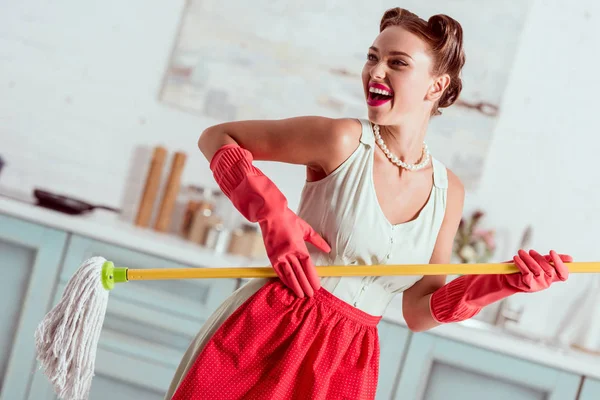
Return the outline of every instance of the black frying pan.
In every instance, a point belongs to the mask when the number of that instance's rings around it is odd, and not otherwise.
[[[34,189],[34,195],[37,200],[37,204],[40,206],[61,212],[73,215],[78,215],[89,212],[95,209],[103,209],[116,212],[120,212],[120,210],[115,208],[99,205],[93,205],[84,201],[56,194],[39,189]]]

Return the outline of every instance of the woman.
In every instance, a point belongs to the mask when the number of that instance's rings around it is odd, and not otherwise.
[[[446,276],[386,277],[327,277],[319,279],[313,265],[449,263],[454,237],[462,214],[464,191],[460,180],[429,154],[424,139],[431,116],[454,103],[461,91],[460,72],[465,60],[460,23],[445,15],[436,15],[425,21],[405,10],[394,8],[383,14],[379,33],[369,51],[362,75],[369,120],[304,117],[272,121],[248,121],[227,123],[208,128],[199,138],[199,147],[208,160],[220,188],[247,219],[260,224],[268,255],[279,279],[253,279],[226,300],[203,327],[183,359],[166,397],[176,399],[373,399],[376,392],[379,358],[377,324],[393,296],[403,292],[403,311],[409,330],[424,331],[440,324],[468,319],[488,304],[517,292],[535,292],[569,276],[563,261],[572,261],[568,256],[521,251],[513,258],[521,274],[505,275],[462,276],[445,285]],[[251,163],[256,159],[306,165],[307,179],[297,215],[288,208],[285,197],[267,177]]]

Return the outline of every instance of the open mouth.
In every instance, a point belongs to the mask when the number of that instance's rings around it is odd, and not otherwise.
[[[378,106],[388,102],[393,98],[393,91],[382,85],[373,83],[369,87],[367,103],[372,106]]]

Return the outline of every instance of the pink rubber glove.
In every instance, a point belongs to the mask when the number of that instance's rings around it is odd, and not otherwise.
[[[291,289],[298,297],[311,296],[320,288],[320,280],[311,259],[305,242],[309,242],[322,251],[329,253],[332,249],[313,228],[288,208],[286,198],[269,178],[252,165],[253,158],[251,153],[234,144],[221,147],[211,160],[210,166],[216,181],[223,192],[244,217],[250,221],[259,223],[268,256],[273,267],[282,282]]]
[[[563,262],[572,262],[572,257],[565,255],[560,255],[552,250],[548,256],[542,256],[534,250],[527,252],[520,250],[513,260],[521,273],[511,274],[485,275],[464,275],[450,282],[433,293],[430,299],[430,308],[433,318],[440,323],[456,322],[468,319],[474,316],[484,307],[518,292],[535,292],[546,289],[554,282],[567,280],[569,271]]]

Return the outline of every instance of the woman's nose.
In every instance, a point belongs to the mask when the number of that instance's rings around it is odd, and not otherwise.
[[[384,78],[385,76],[385,67],[382,63],[378,63],[372,67],[370,73],[371,78],[380,80]]]

